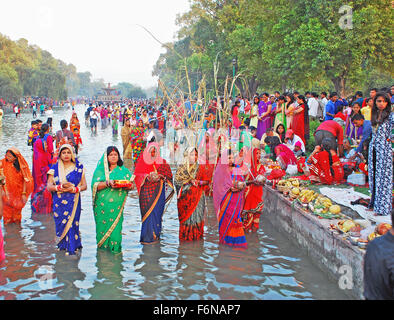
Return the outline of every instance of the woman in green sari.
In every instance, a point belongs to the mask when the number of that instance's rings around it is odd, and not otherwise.
[[[117,188],[115,180],[126,180],[131,181],[132,176],[129,170],[124,165],[117,147],[109,147],[100,160],[94,173],[92,181],[93,204],[94,214],[96,225],[96,237],[98,248],[110,249],[114,253],[120,253],[122,250],[121,244],[122,236],[123,212],[127,197],[128,191],[132,189],[132,185],[122,188]]]

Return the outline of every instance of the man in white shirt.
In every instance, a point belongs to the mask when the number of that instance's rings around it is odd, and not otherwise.
[[[319,105],[319,103],[317,99],[317,93],[313,92],[312,91],[311,96],[308,101],[309,111],[309,116],[313,118],[314,121],[317,117]]]
[[[299,142],[301,143],[301,149],[305,154],[306,148],[305,150],[305,145],[301,138],[297,135],[295,134],[293,130],[289,129],[290,130],[287,130],[285,137],[286,146],[293,151],[296,143]]]
[[[94,108],[90,113],[90,125],[92,133],[94,132],[97,133],[97,126],[99,115],[99,114],[96,108]]]

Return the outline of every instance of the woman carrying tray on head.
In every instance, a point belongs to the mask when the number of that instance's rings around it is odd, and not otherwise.
[[[108,249],[114,253],[120,253],[122,250],[121,244],[122,240],[122,235],[123,213],[128,193],[132,188],[132,184],[127,185],[123,188],[117,188],[116,181],[123,180],[131,181],[132,176],[129,170],[124,166],[119,152],[117,148],[113,146],[108,148],[98,163],[93,176],[91,185],[92,191],[94,215],[96,226],[96,237],[98,248],[103,248]]]

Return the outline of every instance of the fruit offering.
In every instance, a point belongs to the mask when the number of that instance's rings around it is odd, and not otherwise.
[[[349,232],[352,229],[356,227],[356,225],[353,220],[342,220],[338,222],[338,226],[341,231],[345,233]]]
[[[317,198],[318,198],[319,195],[315,191],[307,189],[305,189],[301,191],[298,197],[298,201],[304,204],[307,204],[311,202]]]
[[[379,234],[380,235],[384,235],[391,230],[392,226],[390,224],[386,223],[383,223],[379,224],[376,228],[375,233]]]
[[[128,180],[114,180],[114,188],[130,188],[132,186],[132,182]]]

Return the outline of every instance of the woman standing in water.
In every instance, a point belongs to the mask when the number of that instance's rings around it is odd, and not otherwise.
[[[96,237],[98,248],[103,248],[108,249],[114,253],[120,253],[122,250],[121,241],[122,243],[122,235],[123,213],[128,193],[132,186],[125,188],[116,188],[115,180],[125,180],[130,181],[132,176],[129,170],[124,165],[117,147],[110,146],[105,152],[98,163],[92,179],[93,206],[96,225]]]
[[[33,213],[48,214],[52,212],[52,195],[47,189],[47,174],[52,165],[53,153],[54,153],[53,142],[53,138],[49,133],[50,127],[46,123],[42,125],[38,139],[35,142],[33,146],[33,167],[34,189],[31,198],[31,207]]]
[[[48,172],[48,184],[47,189],[52,192],[53,206],[53,210],[55,225],[57,240],[57,246],[59,250],[66,251],[66,255],[75,255],[77,251],[82,248],[80,232],[79,231],[79,224],[81,212],[81,192],[86,190],[87,186],[85,176],[85,171],[82,164],[75,158],[74,149],[70,144],[63,144],[59,150],[59,156],[57,161]]]
[[[3,187],[5,184],[5,178],[4,176],[0,176],[0,222],[3,216],[3,202],[2,198],[3,192]],[[5,260],[4,246],[4,242],[3,238],[1,224],[0,227],[0,263]]]
[[[155,143],[150,143],[143,154],[139,159],[136,165],[134,175],[139,197],[142,223],[142,227],[140,241],[143,244],[151,244],[159,241],[162,228],[162,217],[164,213],[165,206],[171,199],[174,193],[174,188],[172,182],[173,179],[171,169],[165,160],[161,158],[159,153],[160,147]]]
[[[249,232],[250,231],[255,232],[259,229],[260,217],[264,207],[263,194],[263,186],[256,183],[253,183],[246,188],[245,197],[245,202],[242,214],[242,218],[243,224],[245,231]],[[261,153],[261,149],[254,148],[252,154],[251,168],[248,175],[247,180],[251,181],[255,180],[259,176],[263,176],[265,172],[265,167],[260,163]]]
[[[125,120],[123,128],[122,126],[121,134],[123,149],[123,154],[124,164],[130,171],[132,168],[132,156],[131,135],[132,126],[131,128],[131,122],[129,118],[128,118],[126,119]]]
[[[213,179],[213,197],[214,207],[219,224],[219,243],[234,247],[243,248],[247,248],[247,243],[241,217],[241,213],[244,207],[245,195],[245,185],[243,173],[240,167],[234,163],[234,156],[229,149],[227,163],[223,163],[223,161],[217,165]]]
[[[205,195],[205,188],[210,182],[210,177],[206,175],[208,172],[205,168],[205,166],[198,163],[198,152],[196,148],[189,148],[185,156],[185,163],[178,168],[174,181],[178,196],[177,206],[180,225],[179,234],[179,240],[189,241],[198,240],[203,237],[204,225]]]
[[[21,223],[22,215],[21,217],[21,212],[34,188],[34,184],[33,177],[30,171],[28,164],[17,148],[9,148],[7,151],[4,159],[0,160],[0,176],[5,176],[5,185],[3,188],[3,210],[4,224],[13,223]]]

